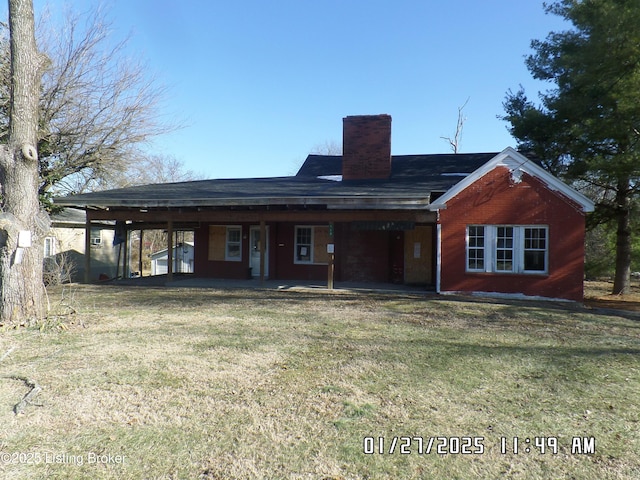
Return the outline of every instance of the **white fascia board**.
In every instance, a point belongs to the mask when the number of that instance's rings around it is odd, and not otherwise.
[[[584,213],[594,211],[594,203],[587,197],[563,182],[545,170],[511,147],[507,148],[455,185],[428,207],[432,210],[446,209],[446,203],[451,199],[485,175],[497,167],[502,166],[507,168],[511,171],[515,182],[519,181],[520,176],[522,172],[526,173],[537,178],[547,185],[551,190],[559,192],[580,205]]]

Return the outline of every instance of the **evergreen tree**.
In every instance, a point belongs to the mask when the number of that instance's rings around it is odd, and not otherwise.
[[[640,172],[640,5],[637,0],[560,0],[545,7],[548,13],[561,16],[573,25],[569,30],[550,33],[545,40],[533,40],[531,46],[535,53],[527,57],[526,64],[534,78],[552,83],[553,87],[539,95],[539,104],[530,101],[521,87],[516,93],[508,92],[504,105],[506,115],[502,118],[510,122],[510,132],[518,140],[520,149],[531,152],[538,156],[549,170],[588,188],[596,197],[596,210],[592,222],[614,222],[616,231],[616,254],[614,294],[629,293],[632,244],[632,216],[637,206]]]

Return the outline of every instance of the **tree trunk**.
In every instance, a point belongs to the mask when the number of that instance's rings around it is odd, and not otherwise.
[[[43,257],[42,240],[49,227],[48,216],[41,211],[38,194],[39,177],[37,152],[38,104],[43,58],[37,51],[34,33],[34,20],[32,0],[9,0],[9,15],[11,58],[11,96],[9,136],[8,145],[0,147],[0,184],[2,188],[2,212],[0,216],[0,288],[1,292],[0,323],[5,325],[28,324],[41,317],[43,313],[44,288],[42,278],[42,265]]]
[[[630,282],[632,250],[631,223],[631,200],[630,183],[629,179],[621,179],[618,183],[616,195],[616,218],[617,222],[616,243],[616,260],[614,284],[612,294],[626,294],[630,293]]]

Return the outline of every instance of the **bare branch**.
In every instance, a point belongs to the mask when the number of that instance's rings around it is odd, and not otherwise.
[[[3,354],[1,358],[0,356],[0,362],[4,361],[15,349],[15,347],[11,347],[8,351]]]
[[[470,100],[469,96],[461,107],[458,107],[458,117],[457,121],[456,130],[453,138],[441,136],[440,138],[446,140],[449,144],[454,154],[457,154],[459,151],[459,147],[461,142],[463,127],[465,122],[467,118],[463,116],[463,110]]]
[[[160,104],[166,96],[167,90],[152,76],[144,63],[127,53],[129,37],[112,44],[112,28],[103,9],[94,7],[86,13],[79,14],[68,11],[61,29],[45,17],[39,22],[39,45],[51,61],[50,67],[44,74],[40,99],[40,123],[38,133],[38,148],[40,155],[40,195],[78,193],[100,185],[111,170],[124,170],[135,158],[139,158],[143,148],[153,137],[178,129],[179,125],[166,122],[157,114]],[[5,101],[7,97],[5,63],[0,60],[0,139],[5,136],[7,127]],[[0,55],[8,59],[5,44],[6,31],[0,38]]]
[[[36,382],[26,377],[13,375],[5,377],[6,378],[23,382],[26,386],[30,388],[29,392],[23,397],[21,401],[14,406],[13,410],[16,415],[22,415],[27,405],[41,406],[42,405],[33,403],[33,400],[36,395],[42,391],[42,387]]]

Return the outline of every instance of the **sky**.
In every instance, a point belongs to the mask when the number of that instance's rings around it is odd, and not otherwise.
[[[567,29],[559,18],[544,13],[542,0],[226,0],[108,0],[102,3],[114,30],[110,37],[114,43],[130,36],[127,49],[146,62],[148,73],[169,91],[158,112],[162,118],[185,127],[159,138],[146,148],[150,154],[172,155],[204,178],[232,178],[294,175],[306,156],[325,143],[342,143],[342,119],[349,115],[388,114],[392,116],[392,154],[450,153],[450,145],[440,137],[454,137],[459,108],[469,99],[463,110],[465,120],[459,152],[497,152],[516,144],[501,117],[506,92],[524,86],[530,97],[548,87],[533,80],[524,63],[532,39],[544,39],[549,32]],[[69,0],[63,3],[79,13],[88,9],[88,0]],[[34,0],[36,17],[47,3],[59,8],[54,0]]]

